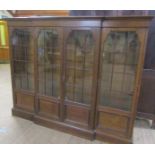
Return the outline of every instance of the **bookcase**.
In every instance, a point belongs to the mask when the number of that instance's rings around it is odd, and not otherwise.
[[[137,103],[141,81],[141,76],[143,68],[145,47],[147,36],[148,27],[152,17],[140,17],[57,17],[17,18],[7,19],[9,30],[10,44],[11,66],[12,81],[14,104],[12,111],[14,115],[31,120],[35,123],[52,128],[87,138],[92,139],[98,139],[114,143],[131,143],[134,121],[136,113]]]

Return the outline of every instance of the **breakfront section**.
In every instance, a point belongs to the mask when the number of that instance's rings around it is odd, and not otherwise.
[[[32,28],[30,27],[13,27],[15,28],[10,28],[10,42],[11,50],[12,52],[10,53],[12,70],[12,75],[13,91],[14,105],[13,112],[21,114],[23,111],[24,113],[24,117],[29,118],[29,120],[32,116],[34,111],[34,92],[35,88],[34,79],[34,52],[33,50],[34,46]]]
[[[94,75],[97,65],[96,67],[97,64],[95,63],[98,58],[97,57],[99,50],[99,37],[100,29],[98,28],[84,27],[86,28],[75,27],[71,27],[69,28],[65,28],[64,49],[64,92],[63,96],[64,102],[63,106],[64,110],[64,121],[70,124],[72,124],[86,128],[92,129],[93,127],[93,118],[95,111],[94,105],[95,103],[95,98],[94,87],[96,87],[95,82],[95,73]]]
[[[88,138],[94,138],[94,132],[95,100],[96,82],[97,74],[93,73],[97,71],[97,63],[94,63],[98,60],[99,49],[100,31],[101,21],[98,19],[86,19],[88,20],[80,19],[64,19],[60,20],[54,19],[56,20],[46,20],[49,22],[44,22],[36,21],[35,30],[35,49],[36,59],[35,63],[36,67],[36,112],[34,118],[34,122],[41,124],[54,128],[84,136]]]
[[[96,135],[98,139],[104,138],[110,140],[114,142],[127,143],[131,142],[131,139],[133,127],[133,122],[135,115],[137,100],[139,93],[139,89],[141,78],[141,74],[143,66],[145,43],[146,33],[147,29],[141,27],[142,25],[137,26],[138,22],[131,26],[125,23],[125,21],[113,21],[112,24],[105,21],[105,23],[103,23],[102,32],[101,46],[100,57],[99,69],[97,101],[96,116],[96,123],[95,121],[96,129]]]

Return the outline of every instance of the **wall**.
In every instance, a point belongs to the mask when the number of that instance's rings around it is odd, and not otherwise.
[[[9,61],[9,49],[8,38],[7,23],[3,21],[0,21],[0,63],[4,63]]]
[[[8,11],[4,10],[0,10],[0,19],[8,17],[12,17],[12,16]]]

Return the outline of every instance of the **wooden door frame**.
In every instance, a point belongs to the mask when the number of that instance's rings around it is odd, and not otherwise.
[[[91,100],[91,104],[89,105],[82,104],[77,102],[78,103],[74,102],[73,101],[73,105],[82,107],[88,109],[90,111],[89,114],[88,128],[93,129],[94,127],[94,121],[95,121],[94,117],[95,113],[96,97],[97,78],[97,74],[98,70],[97,71],[98,65],[98,61],[99,57],[98,57],[100,46],[99,47],[100,41],[100,28],[94,27],[71,27],[73,26],[64,28],[64,49],[63,54],[64,52],[63,63],[64,64],[63,67],[64,72],[63,75],[63,85],[64,89],[63,94],[63,102],[62,107],[63,111],[65,111],[65,107],[63,106],[68,105],[65,102],[64,95],[65,97],[65,86],[66,76],[66,72],[65,67],[66,69],[66,53],[67,51],[66,46],[66,42],[68,37],[70,33],[71,32],[75,30],[90,30],[92,32],[94,40],[95,40],[95,45],[94,58],[93,62],[94,62],[92,70],[93,74],[92,79],[92,86],[91,95],[92,93]],[[64,119],[64,115],[63,113],[63,117]],[[72,106],[72,103],[71,104]]]
[[[102,44],[105,40],[110,31],[118,31],[122,32],[129,31],[133,31],[137,33],[138,37],[140,43],[139,56],[136,74],[135,76],[136,80],[134,95],[133,95],[131,107],[131,111],[126,111],[114,108],[102,106],[99,105],[99,94],[101,93],[97,93],[97,98],[96,115],[96,119],[95,123],[96,127],[98,126],[98,122],[99,116],[98,117],[99,111],[106,112],[114,113],[120,115],[128,117],[129,121],[128,122],[128,127],[126,132],[127,134],[127,138],[131,139],[132,133],[135,117],[137,104],[137,100],[138,98],[141,81],[141,77],[144,61],[144,52],[145,46],[144,46],[146,41],[147,35],[146,37],[147,30],[144,28],[122,28],[118,27],[114,28],[110,28],[106,27],[105,29],[103,26],[102,31],[102,35],[101,44],[100,46],[104,45]],[[101,49],[100,55],[100,60],[98,78],[98,91],[100,91],[101,76],[101,72],[102,66],[101,68],[102,63],[101,54],[102,54],[102,50]],[[100,48],[102,49],[103,47]]]
[[[36,110],[37,116],[39,113],[39,100],[41,99],[46,100],[50,102],[57,102],[54,104],[59,104],[58,107],[58,118],[56,119],[62,120],[61,110],[62,98],[62,74],[63,68],[62,70],[63,64],[62,66],[63,50],[63,29],[62,27],[48,26],[39,26],[35,28],[35,58],[36,74],[35,80],[36,82]],[[60,98],[53,97],[51,96],[43,95],[39,94],[39,74],[38,63],[39,65],[38,58],[38,41],[37,43],[39,35],[41,30],[56,30],[58,33],[59,38],[58,41],[59,39],[60,53],[60,60],[61,58],[60,67],[60,79],[59,83],[60,85]]]

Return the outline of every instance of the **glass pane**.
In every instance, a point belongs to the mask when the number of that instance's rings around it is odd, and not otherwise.
[[[32,62],[33,60],[32,53],[33,53],[31,49],[32,49],[32,40],[33,42],[30,31],[25,29],[16,29],[12,32],[12,36],[11,40],[13,57],[14,62],[15,86],[16,88],[21,89],[33,91],[34,89],[34,66]]]
[[[14,77],[15,81],[15,87],[18,89],[22,88],[21,87],[21,77],[19,75],[15,75]]]
[[[31,51],[32,41],[33,41],[31,37],[30,31],[29,30],[17,29],[13,31],[12,41],[13,51],[13,57],[15,60],[19,60],[28,61],[33,60],[33,52]]]
[[[108,35],[103,45],[102,51],[101,72],[101,82],[99,100],[101,105],[120,109],[125,110],[130,110],[131,106],[134,89],[135,80],[137,64],[138,63],[139,45],[138,37],[135,31],[127,32],[121,32],[111,31]]]
[[[38,53],[39,79],[39,93],[44,95],[57,97],[60,96],[60,62],[61,56],[60,51],[60,47],[58,44],[59,40],[57,31],[50,29],[52,30],[45,29],[47,30],[41,30],[39,34],[38,41]]]
[[[73,30],[69,35],[67,40],[66,47],[66,80],[65,84],[66,86],[65,95],[65,99],[68,100],[85,104],[90,104],[91,102],[92,79],[93,75],[94,52],[95,50],[94,41],[93,36],[91,31],[87,30]]]

